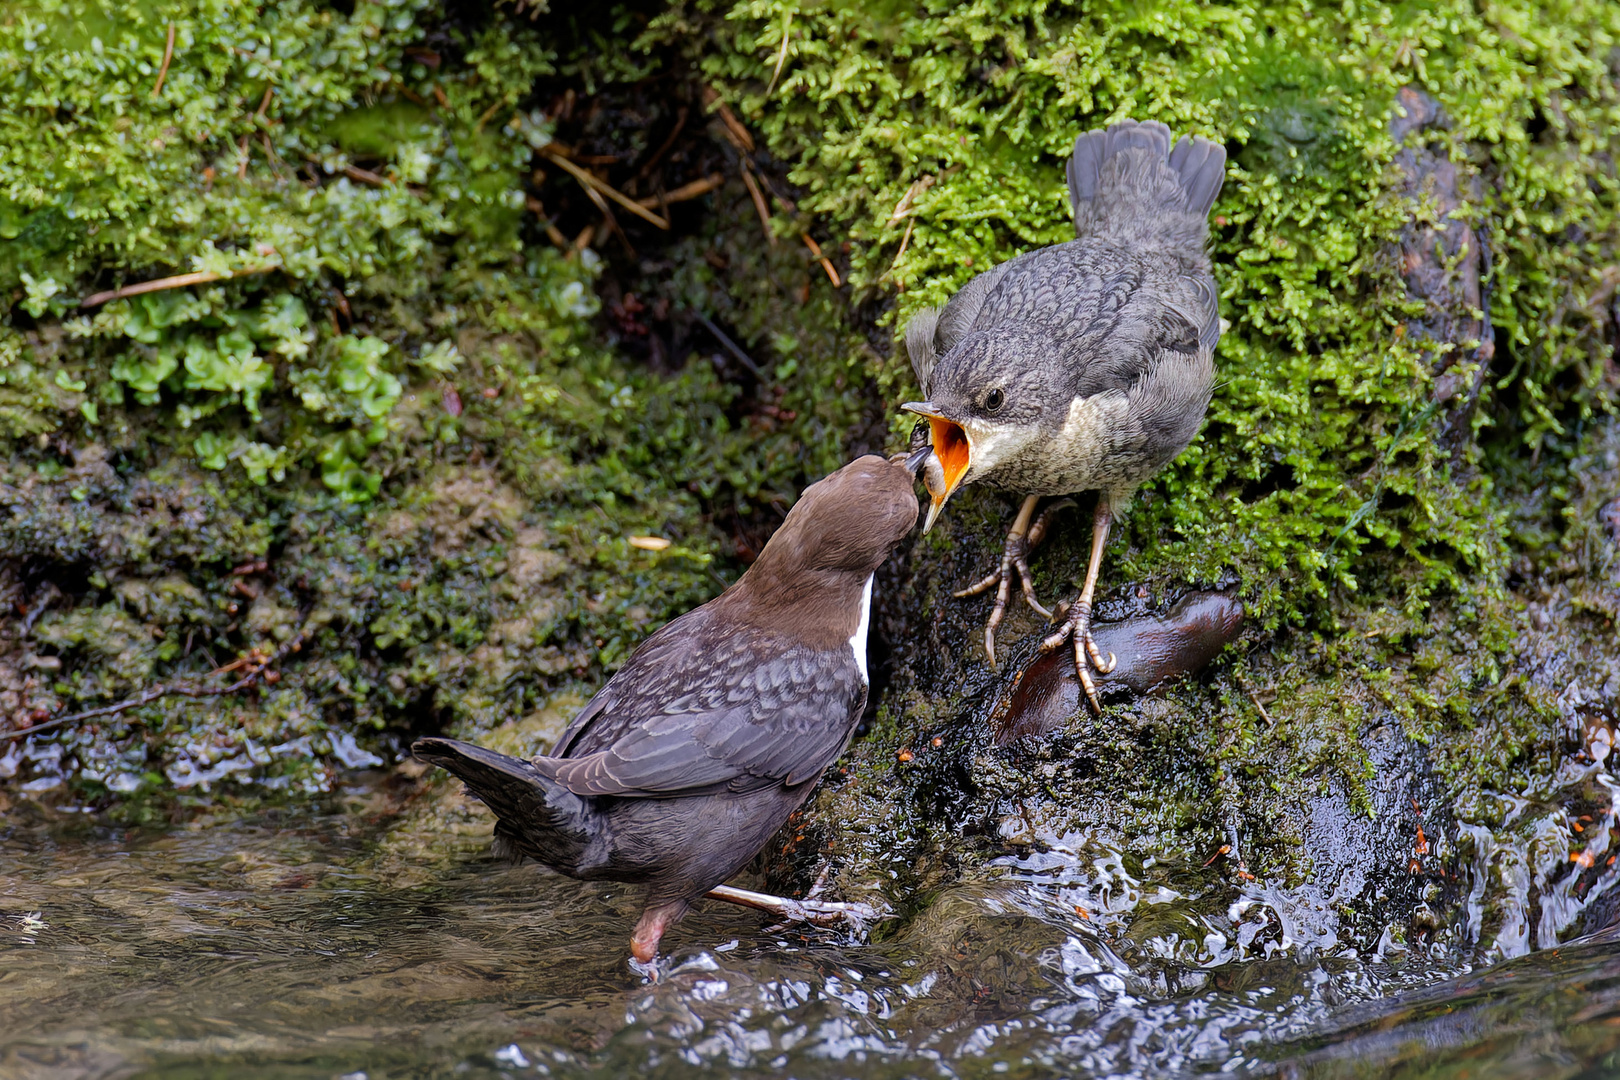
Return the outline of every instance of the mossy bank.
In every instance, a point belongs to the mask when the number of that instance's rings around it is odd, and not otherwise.
[[[135,815],[179,801],[319,788],[424,729],[479,733],[597,684],[647,631],[731,581],[801,486],[856,451],[900,443],[911,375],[893,341],[907,316],[1010,254],[1066,238],[1062,163],[1076,132],[1128,115],[1223,140],[1232,162],[1212,241],[1222,302],[1221,381],[1201,439],[1136,500],[1108,557],[1114,614],[1157,605],[1188,584],[1240,590],[1252,615],[1246,643],[1193,687],[1069,732],[1093,774],[1048,776],[1053,805],[1117,807],[1115,842],[1200,862],[1236,828],[1252,875],[1284,881],[1310,874],[1291,832],[1307,790],[1332,790],[1361,820],[1380,807],[1378,731],[1390,731],[1464,820],[1441,827],[1455,867],[1467,827],[1498,828],[1500,799],[1542,789],[1561,815],[1569,762],[1614,720],[1613,435],[1602,419],[1615,404],[1618,14],[1611,4],[1199,5],[799,5],[766,2],[624,7],[591,15],[380,4],[15,9],[1,26],[11,156],[0,169],[0,284],[10,290],[0,415],[6,425],[7,723],[21,728],[167,680],[227,680],[212,669],[282,653],[250,693],[165,701],[13,743],[11,784]],[[970,724],[995,682],[969,647],[983,605],[947,594],[984,570],[1007,505],[980,492],[894,567],[879,623],[880,714],[851,762],[877,820],[908,822],[909,882],[965,850],[935,829],[999,822],[1030,771],[980,749]],[[1086,537],[1077,514],[1034,560],[1043,596],[1071,588]],[[1411,278],[1428,245],[1460,316],[1441,327]],[[957,746],[951,766],[896,785],[897,753],[919,753]],[[586,189],[562,161],[596,176],[671,228]],[[1400,129],[1403,89],[1439,105],[1432,122]],[[127,286],[190,272],[208,281],[102,301]]]

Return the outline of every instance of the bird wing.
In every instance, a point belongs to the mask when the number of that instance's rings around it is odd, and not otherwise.
[[[1165,350],[1182,352],[1213,351],[1221,333],[1215,285],[1209,274],[1158,273],[1116,245],[1086,239],[1027,252],[997,267],[998,278],[979,300],[972,329],[984,330],[1007,323],[1030,327],[1061,357],[1073,380],[1072,393],[1085,398],[1111,390],[1127,393]]]
[[[865,705],[866,689],[851,651],[814,649],[751,629],[719,634],[668,634],[683,620],[676,620],[644,645],[576,719],[552,756],[535,760],[535,765],[578,795],[662,797],[718,790],[745,792],[776,784],[794,785],[816,777],[841,753]]]

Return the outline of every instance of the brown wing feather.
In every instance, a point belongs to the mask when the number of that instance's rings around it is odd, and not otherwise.
[[[815,777],[838,757],[864,708],[866,688],[849,650],[816,650],[747,628],[716,632],[704,620],[701,633],[683,617],[649,639],[571,725],[553,756],[536,760],[534,765],[579,795],[663,797],[721,789],[744,792],[775,784],[796,784]]]

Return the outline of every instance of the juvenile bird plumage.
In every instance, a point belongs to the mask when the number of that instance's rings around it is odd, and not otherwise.
[[[1106,670],[1110,662],[1097,655],[1089,629],[1092,597],[1109,526],[1130,495],[1191,443],[1206,412],[1213,383],[1213,352],[1221,332],[1216,290],[1207,253],[1208,215],[1224,178],[1225,150],[1203,138],[1184,137],[1172,147],[1169,129],[1156,122],[1127,121],[1079,136],[1066,170],[1077,240],[1022,254],[975,277],[942,308],[922,311],[905,328],[908,353],[927,400],[904,406],[928,420],[934,456],[923,472],[933,500],[923,529],[930,529],[948,499],[964,483],[983,483],[1027,496],[1009,533],[1000,569],[958,596],[998,588],[986,631],[986,649],[994,664],[994,633],[1005,610],[1014,573],[1030,606],[1049,616],[1034,594],[1026,559],[1059,502],[1037,520],[1033,515],[1040,497],[1099,490],[1092,554],[1084,587],[1046,649],[1072,639],[1077,671],[1094,707],[1099,707],[1089,667]]]

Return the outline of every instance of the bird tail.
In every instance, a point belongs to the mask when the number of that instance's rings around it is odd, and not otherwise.
[[[1077,237],[1099,236],[1140,247],[1188,245],[1201,248],[1208,234],[1207,216],[1224,181],[1226,154],[1223,146],[1200,137],[1184,136],[1172,148],[1170,131],[1163,123],[1126,120],[1102,130],[1087,131],[1078,137],[1066,172]]]
[[[590,848],[601,833],[603,822],[592,801],[575,794],[554,779],[547,777],[530,762],[457,740],[436,737],[416,740],[411,752],[420,759],[442,767],[464,781],[468,789],[497,816],[496,853],[526,855],[563,872],[574,874],[584,868]]]

